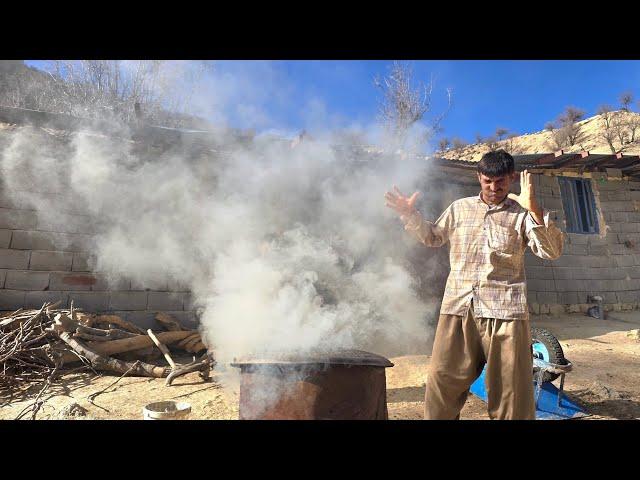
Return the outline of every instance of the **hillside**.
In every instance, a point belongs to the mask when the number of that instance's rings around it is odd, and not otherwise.
[[[607,141],[608,136],[616,152],[622,151],[626,154],[640,154],[640,114],[634,112],[614,111],[607,114],[596,115],[575,124],[578,130],[578,140],[574,145],[564,144],[560,149],[554,139],[554,132],[546,130],[514,137],[510,139],[497,142],[498,148],[503,148],[513,154],[528,154],[552,152],[562,149],[566,151],[578,151],[585,150],[591,153],[613,153],[612,149]],[[479,161],[483,154],[491,150],[487,143],[476,143],[457,149],[452,148],[438,154],[445,158]]]

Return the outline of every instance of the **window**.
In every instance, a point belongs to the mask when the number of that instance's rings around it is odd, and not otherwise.
[[[586,179],[565,177],[558,177],[566,222],[566,230],[570,233],[598,233],[598,223],[595,204],[595,200],[592,189],[590,179]]]

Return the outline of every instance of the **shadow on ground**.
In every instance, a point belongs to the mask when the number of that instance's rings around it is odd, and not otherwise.
[[[593,415],[607,417],[615,419],[626,420],[640,419],[640,403],[634,399],[629,398],[627,394],[623,393],[617,398],[605,399],[593,393],[591,389],[583,389],[572,392],[570,396],[571,400],[577,400],[577,403],[583,408],[586,413]]]
[[[89,371],[78,373],[67,373],[63,370],[47,388],[43,395],[43,399],[47,399],[55,396],[70,396],[73,391],[88,385],[97,377],[93,372]],[[44,386],[44,380],[40,382],[34,382],[26,386],[18,387],[10,386],[4,387],[0,393],[0,408],[12,405],[12,404],[35,399]]]
[[[405,387],[401,388],[387,389],[387,403],[412,402],[423,402],[425,393],[425,387]]]
[[[621,332],[640,329],[640,311],[632,311],[630,312],[607,312],[607,319],[598,319],[582,314],[567,314],[555,316],[551,315],[533,315],[530,317],[532,326],[541,327],[550,330],[558,340],[585,339],[589,340],[592,337],[602,336],[612,332],[622,331]]]

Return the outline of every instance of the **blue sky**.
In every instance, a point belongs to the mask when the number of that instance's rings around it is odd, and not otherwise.
[[[569,104],[586,110],[587,116],[595,114],[599,105],[606,103],[616,106],[621,92],[630,91],[640,100],[640,61],[597,61],[551,60],[545,61],[459,60],[455,61],[413,61],[414,79],[426,81],[434,77],[433,109],[436,114],[446,107],[446,88],[453,89],[453,106],[443,124],[445,129],[443,135],[473,141],[477,133],[487,137],[499,126],[520,134],[542,130],[546,122],[552,120]],[[338,128],[352,125],[369,126],[375,122],[379,92],[373,84],[373,77],[387,74],[391,61],[222,61],[213,63],[213,75],[205,104],[210,99],[216,113],[210,115],[214,120],[221,119],[238,128],[253,128],[259,131],[272,130],[294,133],[305,128],[311,132],[320,125],[329,124]],[[42,62],[26,62],[38,66]],[[638,110],[637,100],[632,109]]]

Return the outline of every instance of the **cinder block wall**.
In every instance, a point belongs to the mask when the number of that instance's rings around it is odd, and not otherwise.
[[[36,179],[31,194],[52,205],[52,216],[41,216],[28,204],[15,199],[20,196],[6,190],[0,178],[0,310],[41,307],[43,302],[61,300],[63,306],[68,306],[71,298],[77,306],[92,312],[114,312],[142,326],[153,326],[155,311],[167,311],[186,325],[193,326],[195,322],[195,309],[188,289],[169,276],[157,278],[145,284],[120,278],[116,284],[109,283],[104,272],[92,271],[92,244],[99,232],[93,221],[80,209],[64,211],[58,194],[45,179]],[[590,305],[586,298],[591,295],[602,295],[607,311],[640,308],[640,182],[592,180],[593,189],[601,215],[600,226],[605,235],[567,234],[563,256],[555,261],[544,261],[528,252],[525,258],[530,310],[534,313],[556,313],[560,311],[585,311]],[[455,172],[434,172],[442,191],[437,196],[443,204],[439,213],[455,198],[479,194],[475,171],[456,170]],[[63,130],[82,124],[82,120],[62,115],[0,106],[0,121],[19,124],[52,125]],[[559,185],[555,177],[536,174],[534,180],[538,197],[545,208],[556,210],[554,218],[560,228],[565,230],[564,217]],[[146,126],[144,134],[174,138],[178,133]],[[457,182],[455,190],[448,188],[453,179]],[[107,131],[110,125],[94,126]]]
[[[40,308],[45,301],[61,301],[60,307],[68,307],[73,298],[74,305],[94,313],[114,313],[145,328],[157,326],[154,317],[159,310],[168,313],[186,326],[195,328],[196,320],[195,308],[187,287],[178,282],[169,275],[159,276],[144,284],[125,278],[110,281],[104,272],[94,271],[93,245],[100,229],[79,203],[72,206],[63,201],[61,177],[51,174],[56,179],[30,177],[28,172],[20,172],[30,201],[20,192],[8,191],[3,180],[5,172],[0,172],[0,310],[12,310],[20,308]],[[116,131],[120,126],[98,121],[77,118],[66,115],[0,106],[0,122],[22,125],[45,126],[71,132],[79,127],[100,132]],[[138,129],[139,138],[161,137],[172,142],[178,141],[177,133],[166,129],[146,126]],[[40,214],[33,208],[34,202],[38,204],[51,207],[50,213]],[[1,135],[0,142],[8,142],[8,135]],[[54,141],[51,148],[60,147]]]
[[[591,183],[600,215],[599,224],[602,235],[565,233],[565,242],[563,255],[555,261],[545,261],[527,252],[525,262],[528,283],[530,308],[535,313],[553,313],[558,310],[575,311],[584,311],[595,303],[587,301],[589,296],[598,295],[603,297],[605,310],[632,310],[640,307],[640,182],[609,180],[602,176],[602,180],[594,178]],[[538,197],[545,208],[556,210],[555,221],[562,230],[566,232],[566,227],[559,185],[556,176],[534,175]]]
[[[194,309],[188,289],[169,276],[160,277],[144,284],[124,278],[110,284],[105,273],[92,270],[91,265],[95,264],[91,248],[99,232],[91,218],[78,212],[56,212],[54,208],[50,217],[40,215],[23,202],[12,200],[20,197],[8,191],[0,181],[0,310],[12,310],[20,308],[40,308],[45,301],[61,301],[61,307],[68,307],[72,298],[75,305],[89,312],[104,313],[114,313],[145,328],[154,326],[154,317],[157,311],[163,311],[172,315],[186,326],[194,327],[196,322]],[[46,193],[39,194],[31,192],[39,200],[48,200]]]

